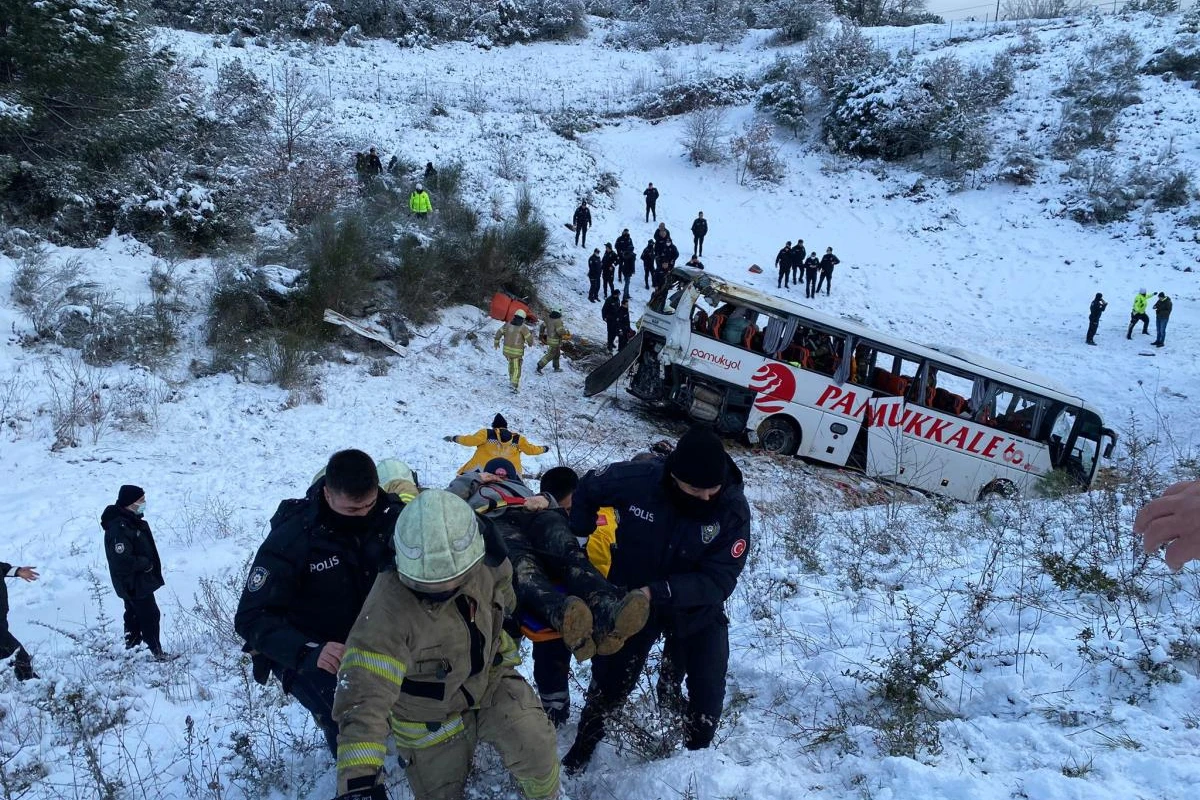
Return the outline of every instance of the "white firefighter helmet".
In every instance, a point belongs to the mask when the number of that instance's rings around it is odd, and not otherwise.
[[[445,490],[430,490],[422,493],[406,506],[397,519],[394,530],[395,559],[398,574],[404,583],[419,589],[445,586],[461,577],[484,557],[485,546],[475,514],[465,500]]]

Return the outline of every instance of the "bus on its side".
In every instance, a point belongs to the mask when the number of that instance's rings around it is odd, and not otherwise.
[[[953,348],[921,345],[733,283],[704,271],[679,266],[651,298],[639,324],[640,332],[627,348],[588,377],[588,394],[599,392],[632,368],[628,391],[650,404],[673,407],[725,434],[742,434],[769,452],[860,469],[869,475],[970,502],[989,494],[1026,493],[1051,470],[1061,470],[1086,489],[1093,481],[1101,458],[1110,456],[1117,435],[1103,425],[1098,410],[1045,376]]]

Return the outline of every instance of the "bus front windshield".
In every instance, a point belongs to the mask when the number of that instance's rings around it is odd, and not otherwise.
[[[1050,438],[1050,450],[1053,467],[1065,470],[1079,479],[1085,486],[1090,485],[1099,461],[1102,435],[1101,421],[1095,414],[1085,409],[1062,407],[1055,418]]]

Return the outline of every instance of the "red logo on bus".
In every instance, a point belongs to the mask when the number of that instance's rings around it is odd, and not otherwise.
[[[785,402],[791,401],[794,397],[796,389],[796,379],[791,370],[785,365],[774,362],[766,362],[757,369],[751,379],[749,385],[752,390],[759,393],[754,402],[755,408],[765,413],[774,413],[782,410]]]

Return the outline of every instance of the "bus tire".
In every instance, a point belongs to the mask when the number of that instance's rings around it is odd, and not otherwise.
[[[1020,492],[1012,481],[1001,478],[990,482],[981,489],[978,496],[978,501],[984,501],[993,498],[1002,498],[1009,499],[1017,497]]]
[[[759,426],[757,432],[761,448],[768,453],[787,456],[795,455],[799,448],[801,441],[801,432],[798,424],[789,417],[778,415],[767,418]]]

